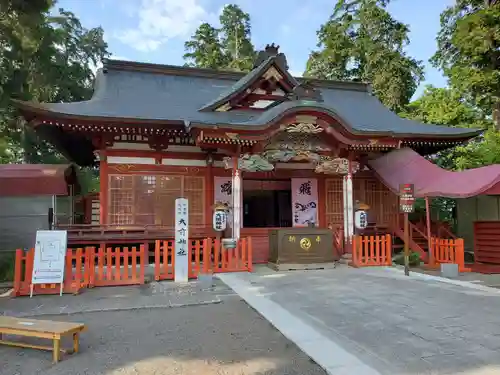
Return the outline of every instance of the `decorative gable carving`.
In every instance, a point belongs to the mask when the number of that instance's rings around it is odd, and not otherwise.
[[[316,88],[308,81],[304,81],[298,85],[294,87],[294,88],[291,94],[288,95],[291,100],[307,100],[321,102],[323,101],[322,95],[320,91]]]
[[[265,50],[259,52],[255,61],[254,69],[232,86],[228,91],[212,102],[205,105],[199,110],[206,111],[213,111],[224,112],[234,110],[264,110],[288,100],[298,82],[288,73],[288,67],[285,55],[279,52],[279,46],[272,44],[266,46]]]

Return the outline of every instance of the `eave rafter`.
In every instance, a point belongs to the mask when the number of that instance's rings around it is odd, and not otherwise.
[[[149,124],[105,123],[101,123],[73,120],[62,120],[38,119],[31,122],[36,126],[34,127],[42,125],[50,125],[58,127],[66,131],[88,133],[126,134],[131,134],[149,136],[188,136],[183,125],[176,126],[159,124]]]

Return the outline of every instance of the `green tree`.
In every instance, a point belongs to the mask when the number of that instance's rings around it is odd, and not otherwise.
[[[489,121],[485,120],[484,115],[481,111],[464,100],[457,90],[450,88],[439,88],[428,85],[421,96],[406,106],[406,108],[399,115],[426,123],[456,127],[477,128],[482,129],[492,125]]]
[[[448,7],[441,15],[441,28],[437,38],[438,44],[438,50],[431,60],[436,67],[442,68],[445,74],[449,79],[449,84],[465,98],[484,111],[486,116],[492,116],[500,127],[500,0],[457,0],[455,5]]]
[[[401,116],[426,123],[441,125],[446,126],[484,129],[486,130],[492,127],[491,121],[485,118],[483,112],[463,99],[463,98],[457,90],[450,88],[438,88],[431,86],[427,86],[423,94],[418,98],[407,106],[400,114]],[[447,169],[456,170],[469,168],[472,166],[463,162],[471,151],[484,141],[481,137],[466,145],[460,146],[443,151],[433,156],[433,161],[440,166]],[[476,146],[471,148],[472,143]]]
[[[206,23],[202,23],[188,42],[187,40],[184,45],[186,52],[183,57],[187,61],[187,65],[202,68],[218,69],[226,65],[226,60],[219,37],[219,30]]]
[[[251,32],[250,16],[241,10],[237,5],[231,4],[224,7],[219,19],[222,28],[218,29],[207,23],[201,24],[190,39],[184,44],[186,52],[184,56],[188,66],[194,66],[202,68],[209,68],[222,70],[249,71],[252,69],[254,60],[256,55],[255,50],[250,38]]]
[[[226,68],[238,71],[251,71],[256,56],[254,47],[251,41],[251,27],[249,14],[244,12],[237,5],[231,4],[225,6],[220,17],[221,29],[222,36],[221,41],[226,58],[227,64]]]
[[[317,32],[319,41],[318,45],[319,49],[311,54],[307,63],[305,76],[309,77],[336,80],[355,80],[372,82],[374,93],[390,110],[401,111],[410,100],[423,77],[423,68],[422,63],[408,56],[404,51],[409,42],[408,34],[409,30],[408,26],[394,19],[387,11],[388,0],[338,0],[333,13],[329,19]]]
[[[108,55],[102,28],[85,29],[75,15],[60,9],[56,16],[50,16],[49,9],[56,2],[39,0],[27,2],[18,0],[0,0],[0,81],[2,90],[0,92],[0,162],[56,163],[67,162],[51,146],[37,137],[30,127],[26,127],[10,104],[10,98],[43,102],[69,102],[89,99],[92,93],[92,84],[95,77],[92,68]]]
[[[492,145],[490,132],[492,128],[491,122],[484,118],[483,112],[463,99],[459,92],[452,88],[438,88],[431,86],[427,86],[423,94],[417,99],[409,104],[400,114],[401,116],[427,123],[445,126],[473,128],[486,129],[486,141],[483,136],[466,144],[442,151],[428,157],[433,162],[443,168],[451,170],[460,170],[480,166],[486,159],[483,154]],[[446,198],[433,198],[432,203],[432,213],[442,220],[451,220],[455,200]],[[425,214],[425,203],[423,199],[418,199],[416,205],[416,216],[421,216]],[[481,164],[476,162],[482,158]]]

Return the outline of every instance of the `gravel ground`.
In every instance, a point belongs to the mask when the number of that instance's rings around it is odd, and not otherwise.
[[[19,349],[0,346],[0,375],[69,375],[78,374],[93,375],[97,374],[108,375],[213,375],[300,375],[325,375],[326,373],[257,313],[240,300],[232,299],[218,304],[162,309],[147,309],[123,311],[83,313],[61,316],[43,317],[52,319],[83,322],[87,324],[89,330],[81,336],[81,352],[75,355],[67,356],[57,365],[51,365],[51,353],[29,349]]]

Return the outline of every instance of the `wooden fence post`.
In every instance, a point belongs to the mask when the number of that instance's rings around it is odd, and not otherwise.
[[[358,267],[359,266],[358,253],[358,248],[359,236],[355,235],[356,236],[352,236],[352,263],[354,267]]]
[[[392,266],[392,239],[390,234],[386,234],[385,237],[385,245],[386,261],[386,265],[388,266]]]
[[[253,272],[253,252],[252,241],[252,237],[248,237],[247,240],[247,246],[246,250],[247,258],[247,268],[249,272]]]
[[[13,286],[14,292],[14,296],[18,296],[20,295],[21,285],[23,281],[23,276],[24,276],[22,272],[23,266],[22,268],[22,263],[24,259],[24,251],[21,249],[17,249],[16,252],[15,259],[14,280]]]

